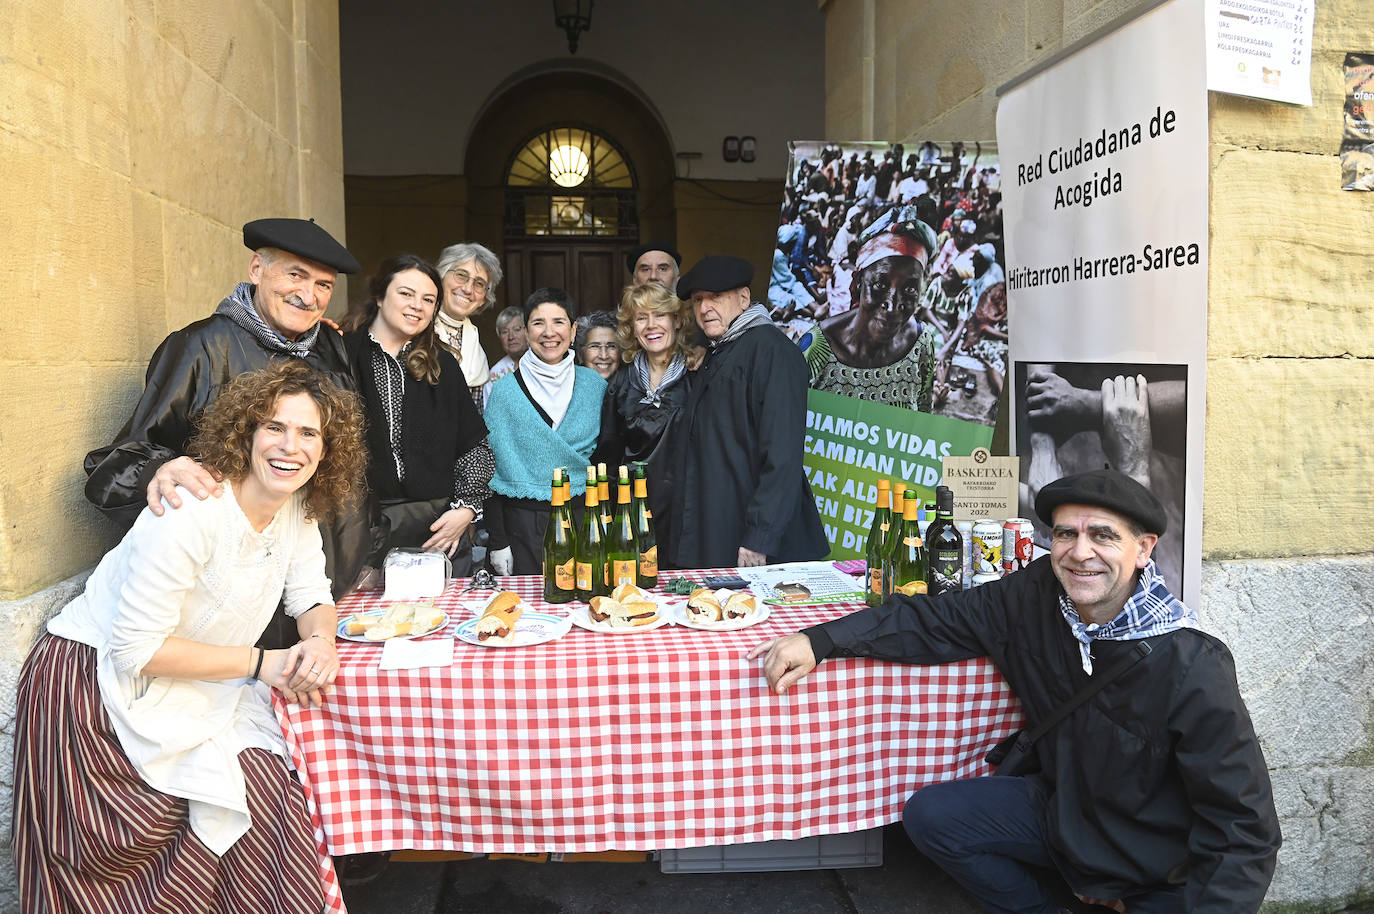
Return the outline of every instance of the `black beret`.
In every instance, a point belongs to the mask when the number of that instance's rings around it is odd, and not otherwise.
[[[360,265],[348,250],[312,219],[308,220],[289,218],[268,218],[251,221],[243,226],[244,245],[254,252],[265,247],[276,248],[328,266],[343,274],[355,274],[360,272]]]
[[[712,255],[704,258],[696,264],[679,279],[677,290],[678,297],[684,301],[689,300],[694,292],[699,291],[718,293],[748,286],[753,279],[753,267],[747,260],[729,255]]]
[[[668,242],[659,239],[654,239],[636,247],[629,252],[626,259],[629,272],[633,273],[639,258],[649,251],[661,251],[670,255],[678,266],[681,267],[682,257]]]
[[[1147,532],[1161,535],[1166,531],[1167,521],[1164,506],[1152,492],[1130,477],[1111,469],[1099,469],[1058,479],[1040,489],[1035,500],[1036,514],[1048,525],[1053,525],[1053,511],[1062,504],[1077,504],[1107,508],[1133,520]]]

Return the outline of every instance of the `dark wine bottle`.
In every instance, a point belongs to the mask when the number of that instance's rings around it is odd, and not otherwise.
[[[925,539],[929,556],[929,593],[933,596],[962,590],[963,562],[963,538],[953,521],[953,494],[951,489],[945,486],[937,486],[937,517],[929,525]]]

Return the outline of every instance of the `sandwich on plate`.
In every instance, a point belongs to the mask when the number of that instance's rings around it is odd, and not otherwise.
[[[515,592],[503,591],[495,595],[488,604],[474,629],[479,642],[497,644],[513,644],[516,625],[524,610],[519,596]]]

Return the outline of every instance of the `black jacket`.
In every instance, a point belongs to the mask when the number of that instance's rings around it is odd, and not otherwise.
[[[648,496],[660,556],[672,556],[672,496],[677,487],[675,458],[680,442],[677,428],[688,399],[693,374],[687,373],[661,393],[659,405],[640,402],[646,390],[638,383],[633,365],[621,368],[609,381],[602,407],[600,436],[590,463],[606,462],[610,467],[641,460],[647,464]]]
[[[273,359],[286,357],[262,347],[254,336],[223,315],[215,314],[170,334],[153,354],[145,378],[145,388],[132,414],[111,444],[91,452],[85,457],[86,497],[93,505],[127,529],[147,505],[146,493],[149,480],[165,462],[185,454],[197,417],[217,397],[222,386],[241,373],[267,367]],[[368,504],[340,514],[321,528],[330,578],[337,598],[350,586],[374,544],[374,505]],[[325,326],[305,361],[347,390],[355,389],[340,336]]]
[[[368,416],[367,438],[370,456],[368,483],[374,494],[384,501],[399,499],[414,500],[451,499],[454,491],[454,461],[482,442],[488,431],[474,405],[464,376],[456,359],[447,350],[439,350],[440,376],[436,385],[416,379],[405,369],[401,449],[406,471],[405,481],[398,480],[388,430],[373,367],[370,335],[365,328],[344,336],[344,343]]]
[[[821,559],[830,549],[803,466],[808,368],[799,348],[774,326],[764,325],[749,330],[710,353],[692,383],[687,409],[681,419],[681,445],[673,506],[676,568],[735,567],[740,546],[759,552],[775,562]]]
[[[1070,886],[1086,896],[1115,898],[1145,888],[1186,882],[1184,909],[1195,914],[1257,912],[1271,880],[1281,839],[1267,767],[1236,682],[1233,659],[1224,643],[1195,629],[1183,629],[1149,639],[1153,651],[1035,744],[1035,754],[1047,795],[1046,823],[1051,855]],[[912,663],[935,664],[988,655],[1022,702],[1028,727],[1045,718],[1087,683],[1078,648],[1058,607],[1060,587],[1047,556],[1002,580],[944,598],[902,597],[807,630],[817,656],[852,654]],[[1108,669],[1135,646],[1132,641],[1102,641],[1093,644],[1094,670]]]

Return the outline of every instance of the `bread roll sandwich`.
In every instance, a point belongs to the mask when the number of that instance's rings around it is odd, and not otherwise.
[[[722,617],[722,608],[720,602],[712,592],[705,588],[698,588],[692,592],[687,601],[686,616],[688,621],[697,624],[701,624],[719,622]]]
[[[619,628],[639,627],[652,624],[659,620],[656,603],[646,600],[634,600],[622,603],[613,597],[593,597],[589,604],[589,617],[596,622]]]
[[[622,583],[613,590],[610,596],[618,602],[623,603],[646,601],[650,599],[647,593],[634,584],[630,583]]]
[[[379,617],[355,617],[347,624],[346,631],[350,634],[356,634],[355,629],[362,628],[361,633],[370,641],[381,641],[394,637],[428,632],[436,628],[443,620],[443,612],[434,607],[431,601],[418,602],[399,602],[392,605]]]
[[[757,608],[754,595],[746,593],[735,593],[728,598],[722,607],[722,615],[724,620],[729,621],[745,618],[753,614]]]
[[[485,609],[475,628],[476,635],[479,641],[484,643],[507,644],[513,643],[516,625],[524,610],[518,595],[509,591],[502,591],[494,596]]]

